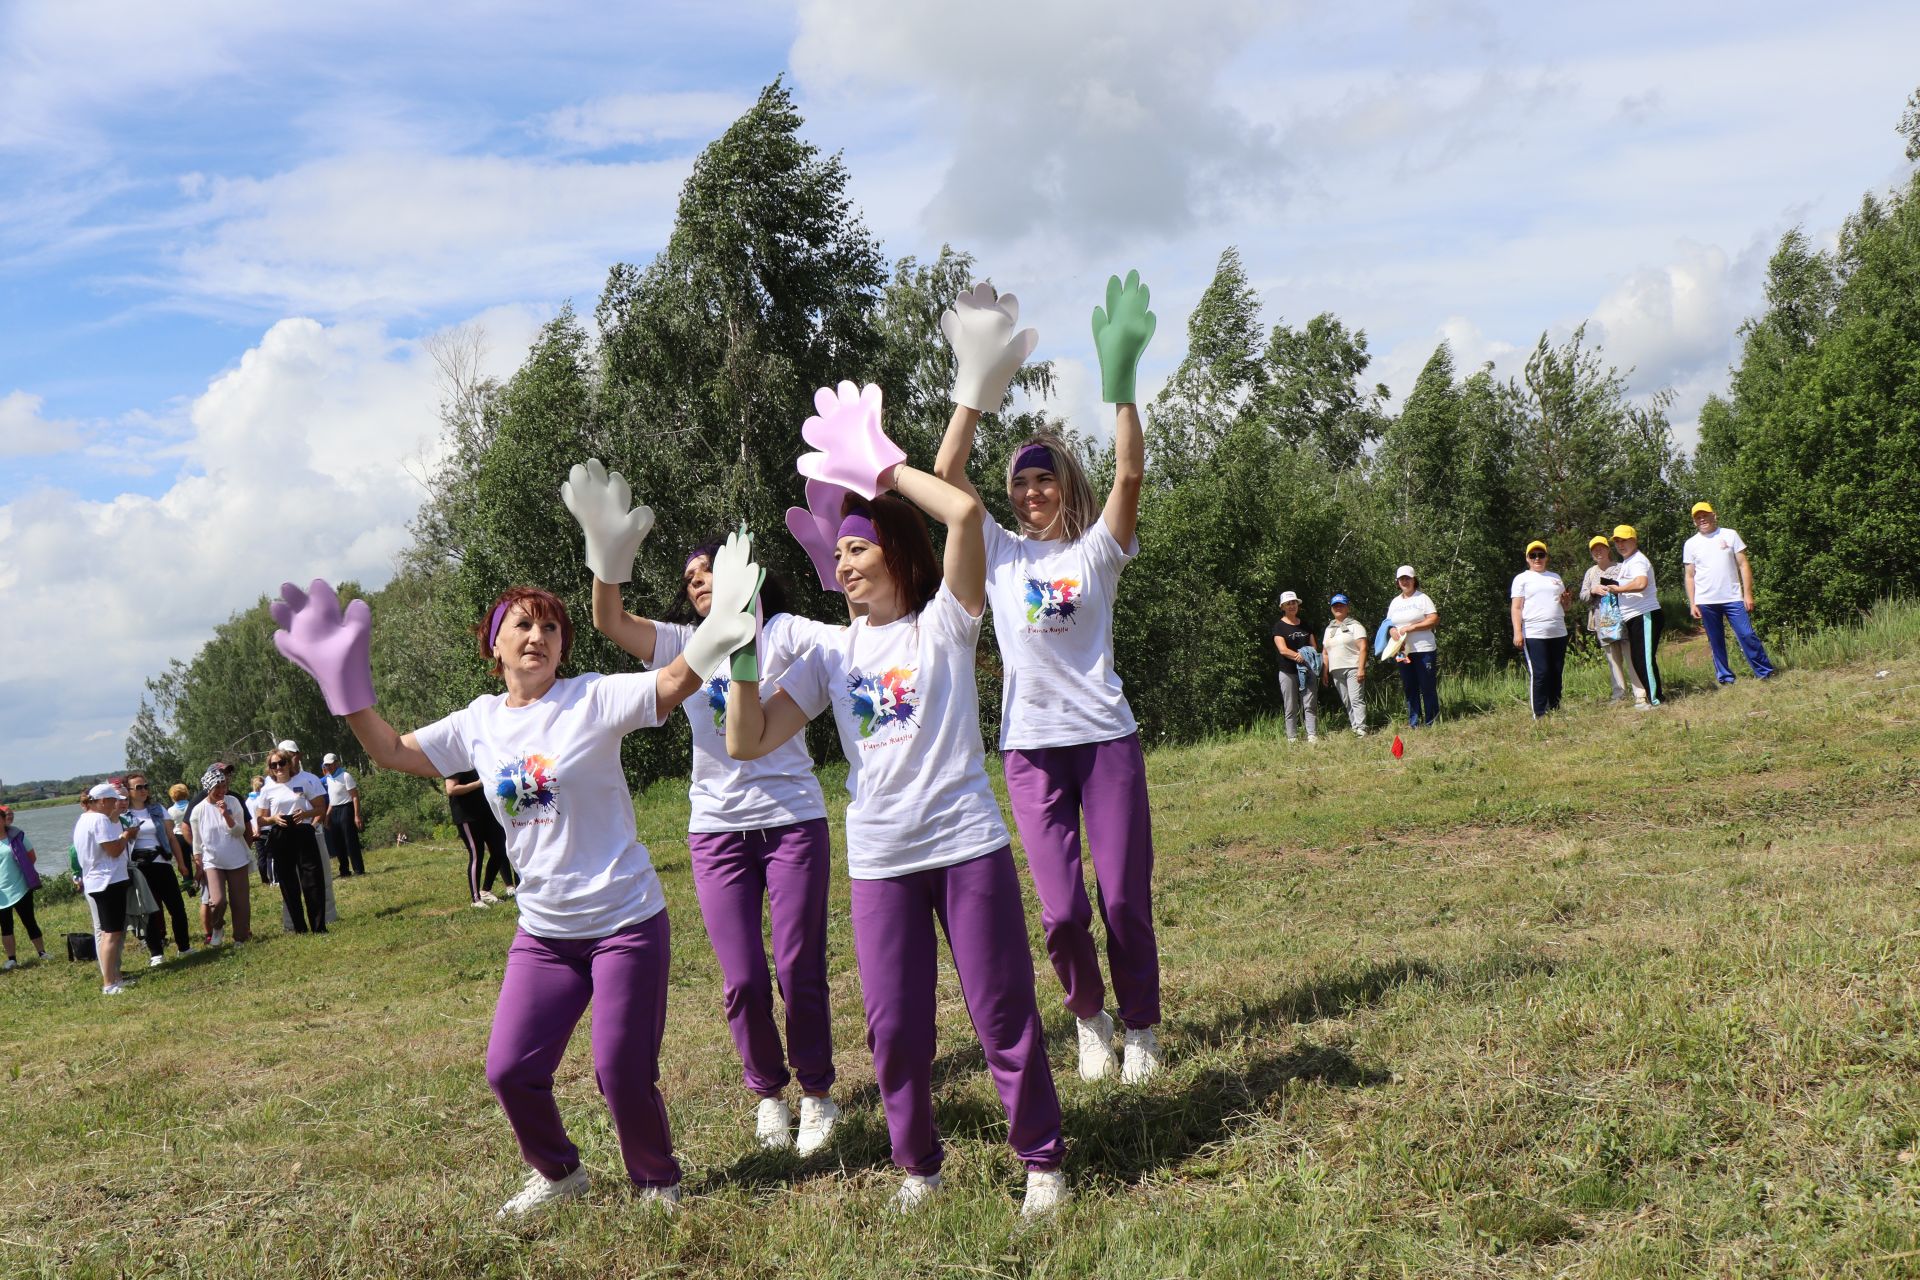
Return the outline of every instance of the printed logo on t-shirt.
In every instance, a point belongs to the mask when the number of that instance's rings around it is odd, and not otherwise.
[[[522,759],[511,761],[501,766],[496,776],[495,793],[500,798],[503,810],[511,818],[535,819],[539,811],[552,812],[557,806],[557,763],[550,757],[533,752]]]
[[[1082,593],[1080,580],[1068,577],[1046,580],[1029,577],[1026,581],[1025,599],[1028,623],[1055,620],[1072,623],[1079,608]]]
[[[717,730],[724,730],[727,698],[730,682],[729,676],[717,675],[708,681],[704,688],[707,706],[711,713],[713,727]]]
[[[865,739],[890,726],[906,726],[912,724],[917,711],[918,694],[915,687],[916,669],[910,666],[900,666],[869,676],[856,671],[848,677],[848,687],[852,713],[857,722],[860,736]]]

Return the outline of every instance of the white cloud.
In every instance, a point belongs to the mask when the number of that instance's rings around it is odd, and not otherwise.
[[[503,299],[563,299],[576,291],[596,289],[612,262],[652,257],[670,229],[679,184],[690,166],[686,159],[622,164],[558,163],[491,156],[463,157],[427,154],[365,154],[317,160],[267,179],[212,179],[194,216],[211,230],[179,253],[172,285],[189,296],[291,312],[397,314],[486,304]]]
[[[1714,365],[1722,374],[1736,344],[1738,325],[1759,298],[1766,251],[1758,242],[1736,258],[1717,246],[1682,241],[1673,262],[1636,269],[1598,303],[1592,313],[1592,334],[1604,347],[1610,361],[1623,369],[1633,367],[1632,384],[1636,390],[1649,391],[1676,384],[1698,373],[1703,365]]]
[[[79,424],[71,421],[46,419],[41,416],[43,397],[16,390],[0,397],[0,458],[64,452],[79,447],[83,442]]]
[[[697,91],[674,93],[631,93],[606,96],[550,112],[540,120],[542,133],[570,147],[590,151],[669,141],[703,140],[724,130],[752,104],[746,99],[731,93]]]
[[[981,0],[965,5],[902,4],[886,0],[803,0],[790,61],[812,100],[852,97],[863,104],[864,128],[915,126],[920,146],[937,149],[947,160],[944,178],[925,206],[925,219],[942,234],[1010,239],[1040,228],[1068,228],[1084,242],[1111,242],[1135,234],[1186,232],[1202,215],[1279,190],[1284,167],[1271,133],[1250,121],[1216,92],[1219,75],[1249,35],[1271,25],[1286,7],[1243,0],[1198,0],[1185,6],[1094,0]]]
[[[104,501],[46,488],[17,496],[0,510],[0,584],[13,617],[34,618],[34,644],[15,646],[0,693],[10,731],[0,746],[0,776],[62,776],[112,762],[84,744],[85,735],[130,725],[144,679],[162,669],[169,658],[191,656],[216,624],[284,581],[356,579],[371,587],[386,582],[423,495],[418,477],[436,454],[440,377],[425,342],[396,340],[379,323],[286,319],[272,326],[234,367],[214,379],[184,412],[182,452],[189,463],[175,484],[156,497],[123,494]],[[482,373],[505,377],[521,360],[543,317],[522,308],[498,308],[472,321],[486,336]],[[152,565],[158,577],[129,590],[128,564]],[[78,672],[86,689],[69,704],[45,692],[73,689]]]

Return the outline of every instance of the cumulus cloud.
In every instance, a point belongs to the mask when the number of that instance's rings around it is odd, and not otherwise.
[[[548,113],[540,122],[542,133],[572,148],[591,151],[669,141],[704,139],[725,129],[752,104],[746,99],[730,93],[697,91],[674,93],[625,93],[598,98]]]
[[[982,0],[966,5],[900,4],[889,0],[804,0],[790,62],[811,96],[854,95],[891,95],[881,119],[896,119],[896,107],[916,121],[923,143],[948,153],[944,177],[929,206],[928,220],[959,233],[1007,239],[1040,227],[1069,226],[1081,240],[1108,240],[1136,232],[1179,233],[1222,206],[1279,192],[1285,168],[1271,131],[1250,121],[1218,92],[1219,75],[1250,35],[1270,25],[1285,7],[1242,0],[1200,0],[1184,6],[1093,0],[1040,4],[1019,0]]]
[[[1683,241],[1674,260],[1633,270],[1594,307],[1591,329],[1612,362],[1622,368],[1633,367],[1632,384],[1636,390],[1650,391],[1686,383],[1706,371],[1722,376],[1737,342],[1738,325],[1760,300],[1766,250],[1758,242],[1739,255],[1730,255],[1718,246]]]
[[[298,318],[279,321],[231,368],[213,380],[183,413],[182,475],[156,498],[124,493],[105,502],[47,488],[19,495],[0,509],[0,582],[12,617],[33,620],[33,643],[14,646],[0,699],[8,708],[8,739],[0,745],[0,776],[62,776],[113,762],[82,740],[107,728],[125,733],[144,681],[175,657],[190,657],[215,624],[285,580],[356,579],[371,587],[385,583],[424,493],[418,479],[436,457],[440,376],[425,341],[399,340],[374,321],[328,325]],[[501,307],[471,322],[485,335],[483,374],[505,376],[521,359],[543,317],[524,309]],[[155,566],[156,580],[131,585],[124,574],[129,563]]]
[[[64,452],[79,446],[83,439],[78,422],[48,419],[42,417],[43,397],[16,390],[0,397],[0,458]]]

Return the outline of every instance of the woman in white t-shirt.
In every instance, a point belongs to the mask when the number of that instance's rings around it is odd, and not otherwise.
[[[207,769],[200,783],[206,794],[191,812],[195,865],[206,887],[202,899],[202,920],[209,947],[223,945],[226,914],[231,903],[235,944],[250,941],[250,881],[251,859],[247,841],[248,817],[243,803],[229,793],[228,773],[216,765]]]
[[[802,736],[796,736],[762,759],[736,762],[726,752],[724,725],[729,673],[722,671],[681,706],[691,727],[692,759],[688,844],[697,900],[723,979],[723,1007],[749,1092],[757,1095],[756,1138],[769,1149],[794,1146],[793,1116],[781,1094],[796,1076],[802,1090],[797,1151],[807,1155],[827,1143],[839,1113],[828,1092],[835,1078],[828,981],[827,938],[831,853],[825,802]],[[623,478],[591,460],[570,474],[566,499],[590,538],[594,627],[648,667],[662,667],[678,657],[712,604],[715,541],[693,549],[685,559],[678,596],[661,622],[626,612],[621,595],[639,543],[620,540],[611,513],[625,514],[631,497]],[[816,624],[790,614],[783,585],[771,577],[761,587],[762,628],[757,648],[765,683],[776,686],[797,645]],[[785,1056],[773,1008],[775,976],[786,1010]],[[775,971],[770,974],[763,927],[770,913]]]
[[[1418,577],[1412,565],[1400,565],[1396,571],[1397,595],[1390,600],[1386,613],[1390,636],[1404,640],[1397,656],[1410,728],[1431,725],[1437,717],[1439,708],[1437,692],[1437,609],[1431,598],[1420,589]]]
[[[130,833],[115,817],[125,796],[114,785],[103,782],[92,787],[81,801],[83,810],[73,829],[72,841],[80,869],[81,887],[93,904],[96,921],[96,954],[105,996],[124,994],[121,966],[127,923]]]
[[[592,1004],[595,1075],[608,1104],[627,1173],[642,1198],[676,1204],[680,1177],[657,1079],[668,987],[669,935],[663,895],[646,847],[636,838],[633,804],[619,758],[622,737],[652,726],[701,686],[698,663],[712,668],[752,636],[751,591],[701,627],[684,655],[660,672],[560,677],[574,634],[563,602],[545,590],[518,586],[505,591],[475,628],[481,654],[506,688],[402,736],[373,708],[368,609],[358,600],[343,615],[331,586],[317,580],[308,593],[283,583],[276,645],[318,680],[332,712],[343,716],[376,765],[432,779],[478,769],[507,835],[510,858],[521,877],[518,930],[511,946],[488,1046],[486,1072],[533,1173],[499,1213],[511,1219],[585,1193],[588,1180],[553,1099],[554,1074],[580,1017]],[[730,541],[726,554],[758,582],[745,541]]]
[[[1141,1082],[1158,1070],[1161,976],[1152,905],[1154,853],[1142,742],[1114,661],[1113,614],[1121,573],[1139,550],[1136,528],[1144,471],[1144,442],[1130,372],[1153,329],[1145,290],[1134,278],[1128,288],[1116,278],[1109,284],[1108,311],[1096,313],[1103,370],[1106,399],[1115,405],[1115,478],[1103,502],[1095,496],[1073,447],[1054,433],[1031,436],[1009,453],[1003,483],[1015,517],[1012,529],[985,518],[986,590],[1003,667],[1000,745],[1009,801],[1040,905],[1048,956],[1077,1024],[1079,1075],[1103,1079],[1118,1067],[1125,1082]],[[943,316],[942,326],[956,355],[955,408],[934,468],[936,476],[978,498],[967,471],[980,414],[999,410],[1009,381],[1030,349],[1032,330],[1016,335],[1017,300],[979,284]],[[1114,1006],[1125,1035],[1119,1061],[1085,882],[1080,833],[1083,818],[1106,937]]]
[[[893,1206],[909,1211],[939,1189],[942,1154],[932,1102],[938,930],[944,926],[961,989],[1009,1122],[1009,1142],[1029,1171],[1023,1213],[1044,1213],[1065,1198],[1061,1114],[1046,1054],[1020,889],[1006,829],[985,769],[975,682],[975,657],[988,590],[981,527],[986,515],[977,499],[927,473],[903,465],[882,467],[859,489],[895,489],[902,497],[846,498],[836,540],[837,580],[860,615],[847,627],[810,632],[764,705],[756,685],[736,677],[727,697],[726,746],[736,760],[758,760],[801,732],[808,720],[831,708],[849,766],[846,825],[853,928],[871,1049],[895,1162],[907,1172]],[[942,573],[920,513],[912,503],[948,526]]]
[[[1564,611],[1572,598],[1561,576],[1548,568],[1549,552],[1544,541],[1534,540],[1526,546],[1527,569],[1515,576],[1510,587],[1510,617],[1515,648],[1522,651],[1529,673],[1530,702],[1534,718],[1538,719],[1561,705],[1563,671],[1568,640]]]

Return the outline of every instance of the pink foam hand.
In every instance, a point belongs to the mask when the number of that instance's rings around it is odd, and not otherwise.
[[[305,593],[291,583],[282,583],[279,599],[269,609],[277,627],[272,640],[282,655],[316,679],[331,713],[342,717],[375,705],[369,654],[371,615],[365,600],[353,600],[343,611],[334,588],[323,579],[314,579]]]
[[[800,456],[796,468],[804,477],[843,487],[871,500],[883,491],[885,479],[892,468],[905,460],[905,453],[886,437],[882,428],[882,394],[878,386],[870,383],[862,389],[850,381],[842,381],[837,388],[820,388],[815,395],[816,414],[802,424],[803,439],[818,451]]]
[[[807,507],[789,507],[785,516],[789,531],[806,552],[824,588],[835,593],[842,590],[836,579],[834,553],[845,500],[852,492],[839,486],[819,480],[809,480],[805,487]]]

